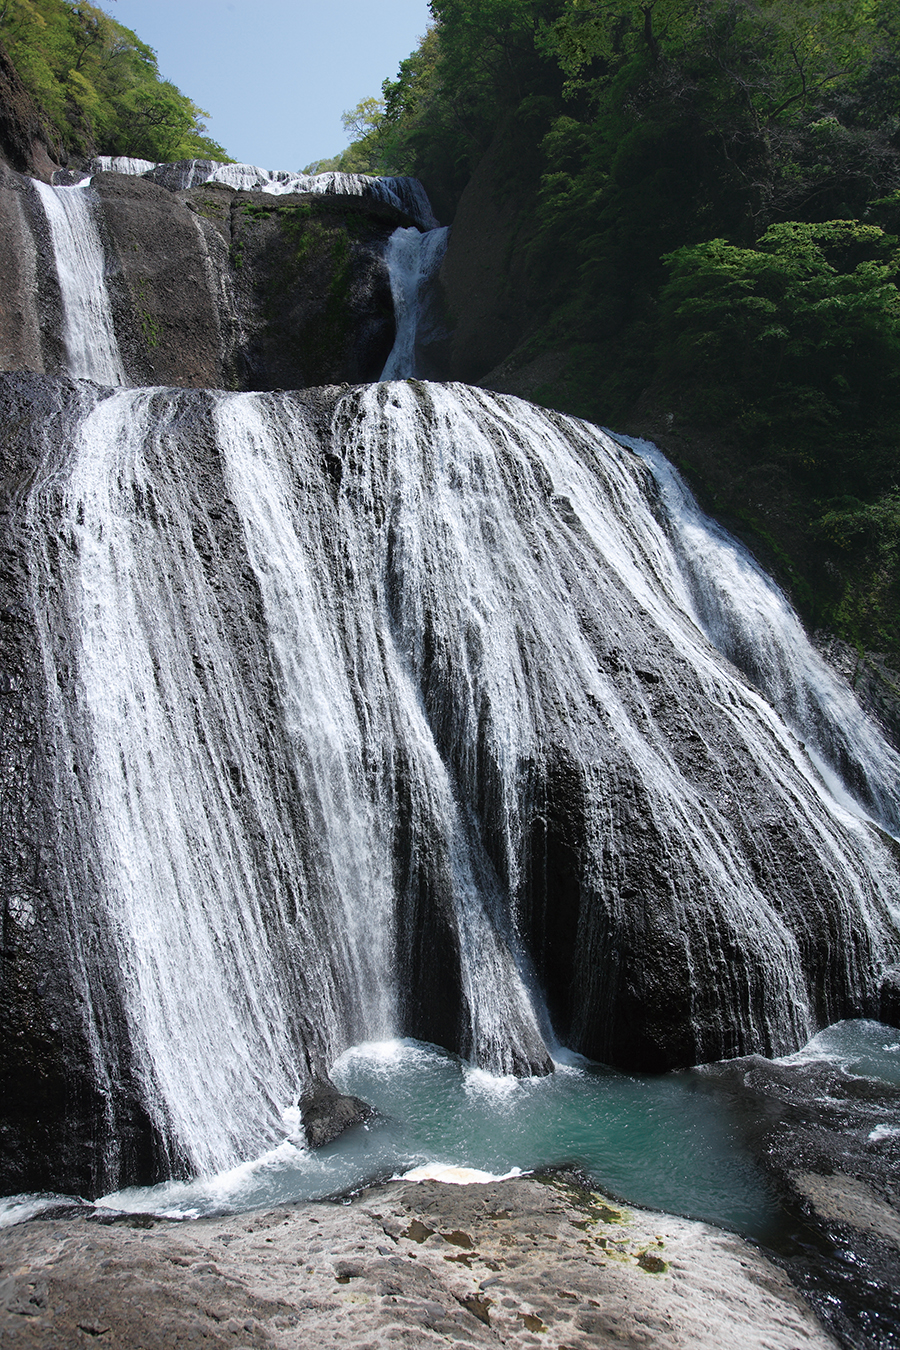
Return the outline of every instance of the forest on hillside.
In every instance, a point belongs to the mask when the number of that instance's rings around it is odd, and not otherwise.
[[[516,208],[509,246],[517,252],[516,284],[528,316],[516,357],[523,363],[543,351],[565,351],[563,374],[532,393],[538,400],[610,424],[675,428],[672,448],[709,504],[763,548],[811,622],[830,626],[852,642],[897,654],[900,645],[900,247],[900,2],[890,0],[432,0],[433,25],[392,81],[346,116],[357,137],[342,159],[344,167],[419,175],[447,220],[480,159],[493,147],[497,192]]]
[[[160,78],[155,52],[130,31],[94,5],[68,0],[0,0],[0,39],[24,85],[44,119],[46,138],[61,156],[125,155],[159,161],[196,157],[227,161],[224,149],[205,135],[204,112],[169,82]]]

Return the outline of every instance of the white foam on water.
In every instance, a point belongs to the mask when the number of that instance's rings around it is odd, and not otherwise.
[[[26,1222],[58,1206],[83,1206],[89,1208],[88,1202],[76,1197],[57,1194],[18,1194],[0,1198],[0,1229]]]
[[[333,1065],[332,1074],[339,1075],[363,1063],[376,1073],[391,1074],[400,1064],[405,1068],[426,1066],[431,1060],[434,1053],[444,1054],[443,1050],[406,1038],[394,1038],[389,1040],[364,1042],[348,1048]]]
[[[531,1080],[512,1075],[494,1075],[476,1066],[466,1065],[463,1069],[463,1082],[466,1093],[473,1098],[479,1097],[491,1100],[495,1105],[499,1105],[526,1089]]]
[[[870,1142],[880,1142],[889,1138],[900,1137],[900,1125],[896,1125],[888,1123],[881,1123],[874,1127],[867,1136]]]
[[[886,1026],[873,1020],[856,1019],[842,1021],[822,1030],[795,1053],[776,1059],[777,1063],[795,1066],[816,1063],[827,1063],[852,1077],[867,1077],[900,1083],[900,1042],[885,1041]]]
[[[286,1174],[292,1178],[290,1185],[298,1190],[297,1174],[306,1175],[319,1171],[315,1159],[301,1140],[291,1137],[262,1155],[216,1174],[198,1177],[188,1181],[173,1180],[150,1187],[131,1187],[99,1197],[96,1206],[123,1213],[149,1213],[170,1218],[186,1219],[218,1211],[238,1211],[266,1201],[268,1197],[285,1198],[278,1179]]]
[[[419,1182],[431,1180],[453,1185],[485,1184],[512,1179],[523,1175],[521,1169],[515,1167],[503,1174],[494,1174],[477,1169],[449,1164],[428,1163],[401,1174],[399,1179]]]

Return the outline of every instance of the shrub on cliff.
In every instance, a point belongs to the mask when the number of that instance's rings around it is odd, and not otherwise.
[[[681,385],[684,405],[698,421],[718,420],[725,408],[740,434],[753,437],[766,453],[774,449],[801,465],[814,465],[817,492],[853,492],[864,495],[890,488],[898,472],[896,449],[900,435],[900,254],[897,238],[870,224],[840,220],[823,223],[789,221],[771,227],[752,249],[733,246],[720,239],[676,250],[666,258],[670,274],[660,296],[662,378]]]

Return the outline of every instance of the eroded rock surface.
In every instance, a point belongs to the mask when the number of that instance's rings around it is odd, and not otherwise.
[[[744,1241],[705,1225],[658,1214],[627,1211],[556,1178],[453,1187],[436,1183],[394,1183],[368,1191],[348,1205],[308,1204],[255,1214],[174,1224],[138,1217],[103,1222],[98,1217],[29,1222],[0,1236],[0,1341],[6,1346],[46,1350],[90,1344],[158,1350],[175,1344],[288,1349],[333,1343],[348,1346],[550,1346],[567,1350],[630,1346],[706,1350],[825,1350],[835,1344],[782,1274]]]
[[[706,1079],[724,1093],[748,1149],[778,1195],[785,1228],[773,1244],[797,1285],[827,1314],[834,1329],[853,1350],[890,1350],[900,1342],[900,1185],[900,1085],[863,1076],[828,1059],[774,1063],[755,1056],[705,1068]],[[886,1039],[897,1035],[885,1026]]]

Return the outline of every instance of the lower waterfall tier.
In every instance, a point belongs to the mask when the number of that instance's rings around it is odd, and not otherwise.
[[[277,1145],[304,1090],[351,1044],[406,1035],[439,1044],[496,1074],[547,1073],[557,1043],[617,1066],[658,1070],[755,1052],[781,1055],[839,1017],[883,1015],[880,986],[900,960],[899,761],[811,650],[773,587],[765,653],[746,652],[756,629],[732,617],[767,584],[728,539],[674,497],[670,470],[591,426],[477,390],[409,381],[284,395],[118,388],[14,375],[2,381],[4,553],[0,561],[3,743],[4,1033],[12,1153],[7,1187],[97,1191],[164,1175],[219,1171]]]

